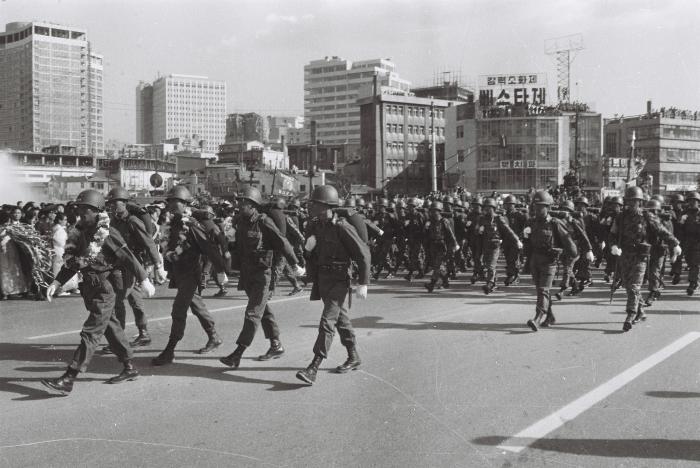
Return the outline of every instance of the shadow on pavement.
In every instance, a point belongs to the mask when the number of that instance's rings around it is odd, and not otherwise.
[[[663,398],[700,398],[700,392],[693,392],[671,391],[649,391],[644,394],[652,397]]]
[[[694,440],[640,439],[555,439],[539,439],[528,446],[531,448],[548,451],[588,456],[615,457],[621,458],[654,459],[693,461],[700,461],[700,441]],[[507,438],[499,436],[480,437],[473,440],[476,444],[496,446],[504,442]]]

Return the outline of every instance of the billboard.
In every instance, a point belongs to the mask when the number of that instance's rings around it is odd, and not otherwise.
[[[519,73],[517,74],[499,74],[481,75],[478,77],[479,99],[480,106],[507,106],[517,104],[546,105],[546,96],[547,78],[545,73]]]
[[[298,193],[298,187],[297,179],[289,175],[279,172],[277,172],[274,179],[273,195],[292,196],[296,196]]]

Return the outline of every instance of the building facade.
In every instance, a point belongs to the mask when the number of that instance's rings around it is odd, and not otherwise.
[[[228,114],[226,121],[226,127],[225,142],[226,144],[252,141],[267,142],[269,138],[269,127],[266,119],[262,116],[256,113],[248,113],[242,114],[238,113]]]
[[[6,24],[6,30],[0,33],[0,127],[0,147],[26,151],[39,151],[43,148],[58,145],[74,147],[80,155],[102,156],[104,151],[103,128],[103,57],[93,51],[85,29],[77,28],[42,22],[15,22]]]
[[[120,186],[128,190],[133,193],[140,193],[149,192],[153,190],[172,185],[171,179],[175,176],[176,170],[176,165],[174,157],[171,161],[165,161],[160,159],[140,158],[130,158],[102,159],[98,160],[98,169],[104,172],[106,176],[115,181]],[[162,182],[161,187],[156,187],[151,184],[151,177],[156,173],[160,175]]]
[[[635,157],[645,162],[640,177],[640,182],[647,185],[652,192],[671,193],[697,190],[700,182],[700,113],[663,108],[653,112],[649,103],[647,114],[610,120],[605,123],[605,154],[609,169],[606,175],[607,186],[611,188],[619,188],[621,174],[626,181],[628,159],[630,154],[633,132],[635,136]],[[635,167],[631,171],[634,180]]]
[[[224,143],[226,132],[226,82],[211,80],[204,76],[196,76],[171,74],[157,78],[150,86],[142,82],[137,87],[136,96],[137,118],[137,136],[141,134],[142,140],[137,143],[157,144],[169,139],[178,138],[188,138],[204,142],[202,152],[217,153],[220,144]],[[148,113],[152,115],[151,123],[152,141],[146,141],[149,133]]]
[[[307,127],[315,120],[317,128],[317,139],[324,143],[360,143],[360,110],[357,101],[363,87],[371,90],[376,76],[377,86],[384,86],[407,92],[411,83],[399,77],[395,70],[395,64],[387,59],[378,59],[353,62],[335,56],[313,61],[304,66],[304,122]]]
[[[423,98],[407,95],[394,94],[390,88],[382,88],[379,95],[358,100],[361,114],[361,127],[360,156],[364,183],[376,189],[384,189],[406,194],[426,193],[431,187],[431,142],[439,146],[445,142],[445,114],[448,107],[453,103],[449,101]],[[439,165],[444,163],[444,152],[436,158]],[[437,177],[441,177],[443,171],[438,170]]]
[[[77,148],[63,147],[56,147],[46,148],[46,152],[20,151],[14,151],[5,153],[8,159],[13,181],[20,183],[22,182],[37,186],[44,186],[53,176],[78,177],[90,177],[96,173],[96,161],[94,157],[78,154]]]
[[[271,149],[258,141],[243,142],[226,144],[221,145],[218,155],[219,162],[224,163],[236,163],[252,169],[270,169],[268,170],[280,169],[285,170],[289,168],[289,160],[285,152]]]

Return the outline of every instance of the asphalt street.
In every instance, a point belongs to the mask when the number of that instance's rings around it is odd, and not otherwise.
[[[699,466],[700,450],[700,297],[687,298],[683,285],[668,286],[661,301],[647,311],[649,319],[622,334],[624,291],[618,291],[614,303],[608,304],[608,286],[596,275],[597,284],[578,298],[566,298],[553,306],[559,322],[553,328],[532,332],[524,323],[534,315],[534,291],[528,277],[519,285],[486,296],[463,275],[449,289],[427,294],[420,281],[382,280],[370,287],[368,301],[353,300],[351,313],[364,366],[343,376],[330,371],[345,360],[345,350],[337,339],[313,386],[306,386],[294,374],[310,362],[322,305],[303,295],[290,298],[285,284],[271,304],[280,324],[286,353],[278,360],[259,362],[255,358],[269,347],[261,331],[238,370],[226,369],[217,359],[233,350],[247,301],[232,283],[227,298],[212,298],[213,288],[203,294],[226,343],[210,355],[194,354],[207,340],[198,322],[192,315],[172,366],[152,367],[149,361],[167,344],[173,291],[159,286],[157,296],[147,301],[153,344],[135,350],[135,363],[142,375],[137,381],[107,386],[103,381],[122,370],[114,357],[97,355],[87,373],[80,375],[70,396],[52,396],[38,380],[60,375],[79,341],[79,328],[87,315],[80,297],[58,298],[52,303],[14,300],[0,303],[0,467],[196,467],[200,466],[423,467],[593,466],[652,467]],[[127,328],[128,337],[136,333],[132,322]]]

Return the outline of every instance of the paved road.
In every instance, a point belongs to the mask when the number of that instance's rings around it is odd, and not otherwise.
[[[534,311],[533,290],[529,283],[486,297],[462,277],[451,288],[428,296],[420,283],[381,279],[366,302],[355,300],[351,311],[364,364],[361,370],[342,375],[328,372],[346,358],[338,340],[312,388],[295,379],[295,372],[310,362],[321,305],[304,297],[288,298],[284,287],[273,306],[280,322],[286,353],[281,359],[262,363],[252,359],[266,350],[268,343],[259,335],[238,371],[224,369],[216,358],[233,350],[245,303],[239,292],[222,299],[206,298],[226,343],[210,357],[193,354],[207,339],[195,318],[191,316],[173,365],[155,369],[148,363],[167,342],[172,291],[159,287],[159,296],[148,301],[154,345],[137,349],[135,363],[143,375],[138,381],[108,386],[101,382],[121,369],[114,357],[97,356],[69,397],[50,397],[38,379],[60,375],[78,341],[77,330],[86,315],[80,298],[60,298],[55,303],[20,301],[0,302],[0,466],[108,466],[192,467],[197,466],[386,466],[390,467],[499,466],[697,466],[700,460],[700,300],[686,298],[681,287],[669,287],[660,303],[648,310],[649,320],[629,333],[621,333],[623,291],[610,306],[604,284],[555,305],[559,325],[533,334],[524,324]]]

